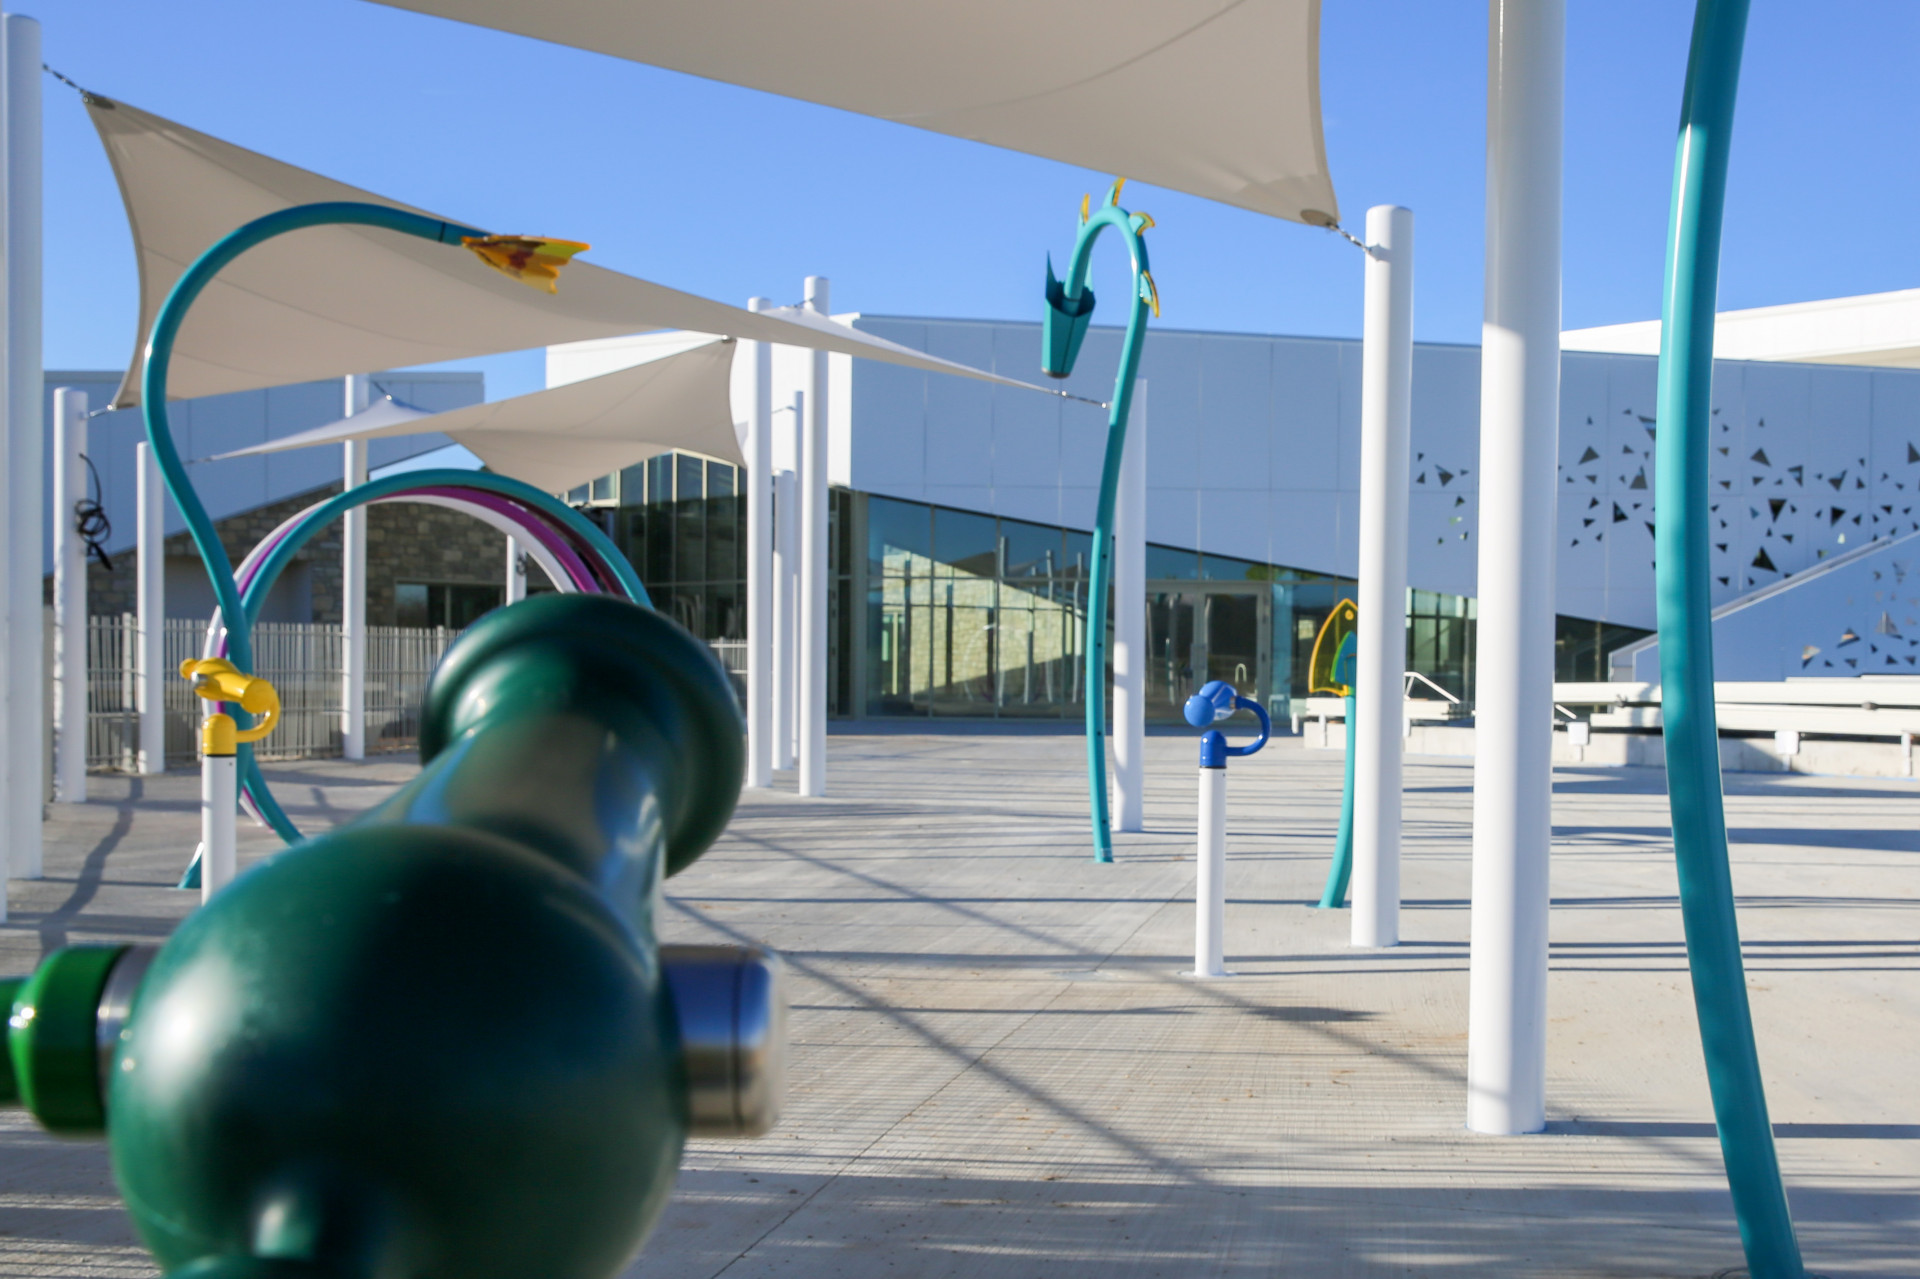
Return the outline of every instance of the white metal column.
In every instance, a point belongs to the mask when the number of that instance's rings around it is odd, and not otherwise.
[[[1470,958],[1467,1126],[1502,1135],[1543,1129],[1549,888],[1555,531],[1561,276],[1562,143],[1565,0],[1491,0],[1488,103],[1487,206],[1480,466],[1475,783]]]
[[[1413,284],[1413,213],[1405,208],[1378,205],[1368,211],[1366,226],[1365,305],[1361,407],[1358,626],[1356,637],[1356,704],[1351,939],[1355,947],[1393,946],[1399,941],[1400,867],[1407,575]]]
[[[1225,767],[1201,766],[1198,770],[1197,872],[1195,906],[1195,961],[1193,977],[1227,977],[1224,967],[1225,835],[1226,791],[1227,771]]]
[[[782,469],[775,476],[774,604],[776,616],[774,628],[772,762],[774,770],[792,770],[795,763],[796,648],[797,564],[799,553],[799,477],[796,470]],[[798,425],[802,412],[802,396],[796,392],[790,414],[795,426],[795,451],[798,456]]]
[[[138,769],[143,775],[165,772],[165,729],[164,682],[168,676],[164,659],[165,594],[164,516],[165,494],[160,471],[149,444],[142,440],[136,447],[136,602],[138,629],[135,661],[138,726]]]
[[[41,63],[39,23],[29,17],[10,13],[4,17],[5,276],[5,377],[7,518],[6,538],[9,650],[4,656],[8,686],[5,731],[10,743],[4,764],[6,853],[12,878],[40,878],[42,871],[42,823],[46,789],[44,677],[43,560],[47,529],[43,493],[45,454],[42,396],[42,187]]]
[[[86,465],[88,396],[83,392],[62,386],[53,393],[55,444],[52,510],[54,634],[54,797],[59,802],[82,803],[87,799],[87,770],[88,608],[86,544],[78,532],[75,508],[89,496]]]
[[[809,351],[803,383],[802,443],[804,458],[801,510],[797,703],[799,796],[816,797],[826,794],[826,747],[828,638],[829,546],[828,407],[827,398],[828,356],[824,351]],[[823,316],[829,312],[829,285],[826,277],[806,277],[804,307]]]
[[[509,605],[525,599],[527,592],[527,572],[525,555],[517,538],[508,535],[506,540],[505,601]]]
[[[365,713],[367,654],[367,511],[363,505],[347,511],[342,519],[342,712],[343,756],[350,761],[365,758]],[[343,441],[343,487],[349,489],[368,482],[368,443],[363,440]],[[348,375],[344,380],[344,416],[350,417],[366,411],[370,402],[370,379],[365,375]]]
[[[746,438],[744,478],[747,496],[747,764],[745,784],[751,787],[770,786],[776,757],[772,703],[774,693],[772,484],[772,345],[764,342],[745,342],[736,357],[746,369]],[[770,300],[756,296],[748,301],[749,310],[757,312],[771,308]]]
[[[1143,828],[1145,672],[1147,660],[1145,589],[1145,558],[1147,511],[1147,383],[1137,379],[1120,473],[1115,513],[1113,564],[1113,703],[1112,746],[1118,831],[1139,833]]]

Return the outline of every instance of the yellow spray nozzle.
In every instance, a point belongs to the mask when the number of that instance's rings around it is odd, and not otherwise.
[[[219,658],[187,659],[181,666],[181,675],[192,683],[195,693],[206,700],[234,704],[250,714],[263,717],[252,728],[234,733],[233,742],[250,742],[262,739],[276,726],[281,710],[281,705],[276,689],[264,678],[244,674],[228,660]]]

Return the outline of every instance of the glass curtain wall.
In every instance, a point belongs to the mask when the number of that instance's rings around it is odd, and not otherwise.
[[[745,640],[745,499],[739,488],[740,467],[687,453],[666,453],[574,491],[567,496],[577,504],[602,508],[611,515],[611,537],[637,570],[658,608],[703,640]]]
[[[829,706],[834,715],[1075,719],[1082,715],[1089,535],[1073,530],[835,489],[830,497]],[[1175,722],[1187,696],[1208,679],[1227,679],[1283,717],[1292,699],[1305,698],[1309,656],[1320,627],[1338,602],[1356,593],[1352,579],[1149,544],[1147,705],[1150,720]],[[686,453],[668,453],[575,490],[567,498],[599,515],[662,609],[703,640],[745,640],[745,503],[739,467]],[[1474,684],[1476,604],[1466,597],[1411,589],[1405,622],[1408,666],[1471,704]],[[1608,653],[1647,634],[1631,627],[1563,617],[1557,620],[1556,678],[1604,681]]]
[[[1085,571],[1091,538],[1057,528],[877,497],[865,499],[867,715],[1062,717],[1077,713],[1083,675]]]

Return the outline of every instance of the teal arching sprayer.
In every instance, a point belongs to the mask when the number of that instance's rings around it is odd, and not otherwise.
[[[1679,893],[1698,1021],[1726,1172],[1751,1279],[1802,1279],[1806,1272],[1786,1199],[1760,1071],[1737,925],[1722,792],[1712,655],[1709,468],[1713,339],[1726,179],[1748,0],[1698,0],[1677,144],[1664,288],[1656,427],[1656,584],[1664,740]]]
[[[1334,852],[1318,909],[1336,909],[1344,906],[1351,876],[1354,820],[1357,721],[1356,717],[1357,605],[1350,599],[1342,599],[1331,610],[1318,631],[1308,662],[1308,693],[1330,693],[1342,698],[1345,736],[1342,802]]]
[[[1110,228],[1120,235],[1130,253],[1133,293],[1113,395],[1092,541],[1086,628],[1084,691],[1091,819],[1096,861],[1113,861],[1106,755],[1107,616],[1111,584],[1114,515],[1129,414],[1149,312],[1159,315],[1158,291],[1151,276],[1143,233],[1154,225],[1150,216],[1121,209],[1117,202],[1125,181],[1117,179],[1097,212],[1083,199],[1080,229],[1064,282],[1056,278],[1049,256],[1043,329],[1043,371],[1050,376],[1063,379],[1071,374],[1094,311],[1095,297],[1086,284],[1093,248],[1101,233]]]
[[[533,244],[557,243],[568,247],[548,265],[533,264],[528,277],[550,282],[563,261],[583,245],[493,236],[483,230],[384,205],[358,202],[319,202],[280,210],[238,227],[210,247],[180,275],[156,316],[142,359],[141,400],[147,438],[157,465],[207,571],[226,632],[226,655],[242,672],[252,672],[251,625],[267,593],[260,589],[249,611],[214,524],[193,487],[173,441],[167,407],[167,386],[175,341],[194,302],[224,267],[252,248],[278,236],[318,226],[349,225],[373,227],[473,251],[498,269],[528,268]],[[612,566],[613,587],[640,603],[649,603],[638,578],[599,529],[551,496],[506,477],[434,473],[443,485],[479,489],[510,498],[517,508],[537,513],[583,545],[598,562]],[[301,835],[272,796],[247,745],[240,746],[241,790],[262,818],[290,844]],[[364,485],[337,498],[326,519],[360,503],[425,483],[418,473],[399,485],[376,490]],[[182,886],[195,886],[197,866],[190,866]],[[242,711],[235,717],[243,731],[249,721]],[[520,255],[513,263],[504,260],[514,251]]]
[[[1318,907],[1324,909],[1335,909],[1344,906],[1351,878],[1354,819],[1357,720],[1354,676],[1356,661],[1354,634],[1350,632],[1342,638],[1333,665],[1335,679],[1347,688],[1343,697],[1344,735],[1344,766],[1341,810],[1333,859]]]

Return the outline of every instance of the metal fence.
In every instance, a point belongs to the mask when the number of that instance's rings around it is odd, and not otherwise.
[[[339,756],[342,749],[342,628],[336,625],[261,623],[254,628],[255,672],[273,682],[284,707],[280,727],[255,750],[262,760]],[[413,750],[417,742],[421,706],[428,677],[458,632],[445,628],[369,627],[365,746],[369,753]],[[138,744],[137,669],[137,619],[133,614],[89,618],[88,763],[92,769],[134,769]],[[196,731],[203,705],[177,673],[182,662],[200,654],[207,623],[190,619],[169,619],[164,623],[164,694],[167,765],[191,765],[196,757]]]
[[[281,725],[255,749],[258,759],[269,760],[338,757],[342,752],[342,629],[339,625],[261,623],[254,626],[255,672],[273,682],[283,706]],[[366,748],[369,753],[410,751],[416,747],[426,684],[439,660],[460,632],[450,628],[368,627],[366,698]],[[88,767],[97,770],[135,771],[138,751],[137,617],[132,613],[88,619]],[[191,619],[167,619],[164,625],[165,752],[168,766],[193,766],[197,757],[197,731],[204,705],[177,672],[184,661],[199,656],[208,623]],[[712,641],[711,645],[744,699],[745,641]]]

